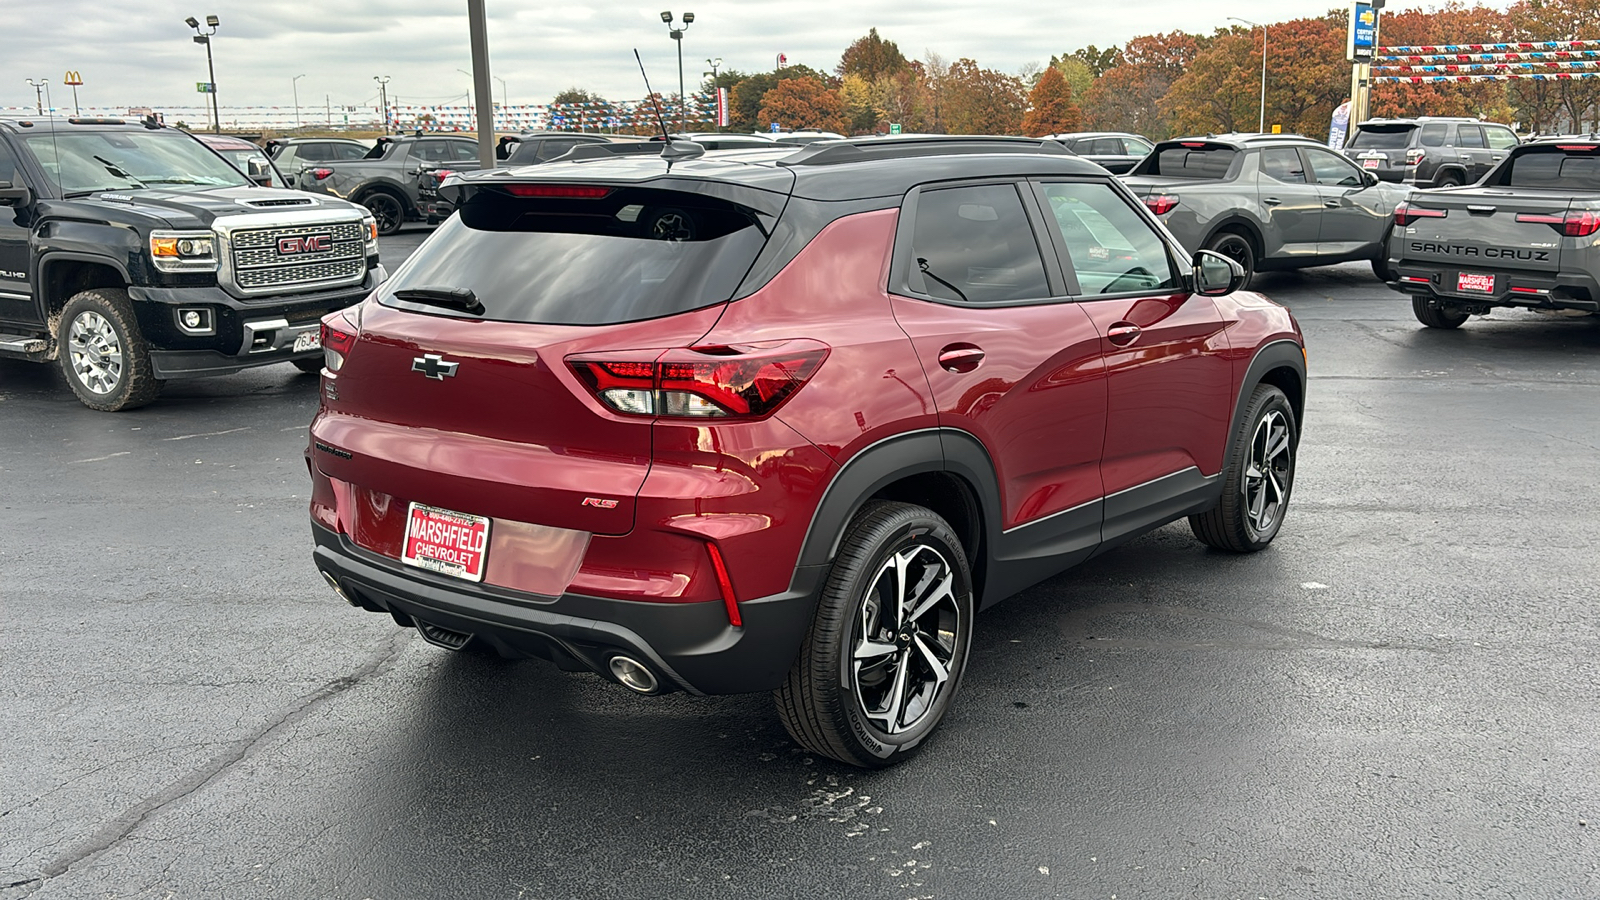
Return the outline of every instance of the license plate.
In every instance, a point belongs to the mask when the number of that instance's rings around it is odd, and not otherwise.
[[[1362,167],[1368,169],[1376,169],[1380,167],[1382,160],[1370,158],[1362,160]]]
[[[1491,274],[1482,274],[1462,272],[1458,273],[1457,290],[1461,292],[1470,292],[1493,293],[1495,289],[1495,276]]]
[[[296,336],[292,352],[302,352],[321,348],[319,329],[300,333]]]
[[[410,503],[406,533],[403,547],[402,562],[426,570],[474,582],[482,581],[489,536],[490,518],[462,513],[415,503]]]

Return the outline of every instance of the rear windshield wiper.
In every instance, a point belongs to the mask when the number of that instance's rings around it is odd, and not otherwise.
[[[396,290],[393,295],[398,299],[423,304],[458,309],[476,315],[482,315],[485,311],[483,304],[479,302],[471,289],[463,288],[433,287],[419,287]]]

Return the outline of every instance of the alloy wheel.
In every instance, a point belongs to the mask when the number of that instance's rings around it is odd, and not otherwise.
[[[121,342],[115,329],[107,319],[93,310],[85,310],[74,317],[69,330],[68,350],[74,374],[84,388],[96,395],[106,395],[117,389],[124,375],[124,360]]]
[[[1281,411],[1272,410],[1259,421],[1252,436],[1242,489],[1248,525],[1256,535],[1270,534],[1277,524],[1286,504],[1293,464],[1289,423]]]
[[[851,687],[867,720],[887,735],[896,735],[918,726],[933,708],[950,681],[960,625],[960,609],[955,596],[955,574],[945,557],[928,544],[916,544],[896,553],[881,566],[861,603],[852,636]]]

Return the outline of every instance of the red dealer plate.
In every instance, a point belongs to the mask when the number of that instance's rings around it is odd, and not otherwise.
[[[1495,276],[1491,274],[1483,274],[1460,272],[1458,276],[1457,290],[1461,292],[1470,292],[1493,293],[1495,289]]]
[[[1375,169],[1380,167],[1382,160],[1374,158],[1370,158],[1362,160],[1362,167],[1370,169]]]
[[[475,582],[482,580],[490,526],[489,518],[419,504],[411,502],[402,556],[403,563],[430,571]]]

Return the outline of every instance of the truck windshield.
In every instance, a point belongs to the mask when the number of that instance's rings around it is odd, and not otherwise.
[[[245,186],[251,183],[241,173],[189,135],[166,131],[67,132],[32,134],[23,139],[30,152],[37,158],[52,185],[66,198],[101,191],[160,187],[164,189],[195,190],[220,186]]]

